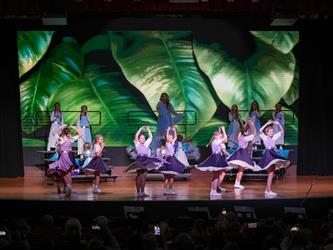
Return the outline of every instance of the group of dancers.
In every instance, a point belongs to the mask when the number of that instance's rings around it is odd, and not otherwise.
[[[274,196],[278,195],[271,190],[272,180],[276,169],[290,166],[290,161],[279,153],[277,145],[282,145],[284,132],[284,116],[280,115],[281,107],[278,103],[276,107],[275,118],[258,128],[260,113],[258,103],[254,102],[251,106],[249,118],[244,124],[241,118],[236,105],[233,105],[229,114],[230,124],[227,133],[223,125],[214,132],[210,142],[212,153],[207,159],[195,166],[199,170],[213,172],[211,184],[210,196],[221,196],[225,189],[220,186],[228,170],[238,169],[234,185],[234,189],[244,189],[241,180],[245,169],[256,171],[266,170],[268,174],[265,192],[266,196]],[[165,178],[163,195],[176,195],[173,186],[176,175],[184,173],[189,165],[187,158],[182,148],[182,144],[177,141],[177,131],[174,124],[181,120],[181,116],[175,112],[166,93],[162,93],[160,100],[157,106],[159,113],[157,129],[157,133],[154,138],[149,126],[143,126],[135,133],[134,143],[137,156],[135,161],[126,168],[125,172],[136,172],[136,189],[138,197],[146,197],[145,188],[147,173],[152,170],[163,174]],[[72,174],[75,169],[79,165],[84,173],[92,173],[94,176],[92,193],[102,193],[99,187],[100,175],[111,171],[101,157],[104,147],[104,139],[102,135],[96,135],[93,143],[91,139],[90,120],[87,106],[82,106],[80,114],[77,120],[77,126],[71,126],[76,132],[76,136],[72,135],[70,128],[65,125],[59,103],[56,103],[51,116],[51,126],[48,146],[48,150],[56,147],[57,159],[49,165],[49,174],[59,176],[64,183],[63,190],[57,181],[57,192],[70,196],[72,189]],[[260,138],[266,149],[262,158],[257,165],[252,159],[250,148],[261,143]],[[78,141],[78,154],[84,158],[78,163],[73,154],[72,145],[73,141]],[[159,143],[153,155],[150,147],[154,140]],[[231,148],[237,149],[230,154],[226,149],[226,143]],[[148,132],[148,139],[146,135],[142,131]],[[175,116],[173,120],[171,114]]]

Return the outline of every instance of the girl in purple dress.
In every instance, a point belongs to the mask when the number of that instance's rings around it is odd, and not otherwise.
[[[64,125],[60,127],[54,132],[54,136],[57,138],[58,142],[57,151],[59,156],[58,160],[50,164],[49,163],[49,167],[48,174],[58,174],[64,181],[64,192],[66,196],[71,196],[72,184],[71,171],[75,165],[75,161],[74,156],[72,152],[72,143],[80,138],[82,135],[81,131],[77,128],[73,126],[70,126],[79,134],[73,137],[69,128]],[[61,193],[61,189],[59,183],[57,183],[57,189],[58,193]],[[61,129],[61,135],[58,134]]]
[[[94,156],[91,160],[85,167],[83,171],[87,174],[91,174],[90,173],[94,174],[94,177],[92,191],[94,193],[101,193],[101,190],[99,189],[100,177],[101,172],[102,174],[108,172],[108,167],[105,163],[102,158],[102,154],[104,147],[104,137],[101,135],[96,135],[94,141],[93,152],[94,150]]]
[[[166,141],[161,141],[161,147],[157,149],[157,156],[160,157],[164,158],[167,162],[162,165],[159,169],[160,172],[164,174],[165,179],[164,186],[164,195],[174,195],[176,194],[172,189],[174,181],[175,175],[184,173],[185,168],[184,164],[179,161],[174,155],[175,151],[174,146],[174,144],[177,138],[177,134],[175,126],[173,129],[173,135],[170,134],[170,127],[168,127],[166,133]]]
[[[290,165],[290,161],[284,157],[277,154],[276,142],[282,135],[283,137],[284,129],[278,121],[270,120],[265,125],[261,127],[260,132],[260,136],[264,144],[266,149],[264,154],[262,158],[257,165],[268,172],[267,185],[266,183],[265,195],[270,196],[275,196],[278,194],[271,191],[272,180],[274,175],[275,170],[288,167]],[[279,126],[279,132],[274,134],[274,128],[270,125],[274,125],[272,124]]]
[[[238,171],[234,185],[234,188],[240,189],[244,189],[244,187],[240,183],[245,169],[249,169],[254,170],[255,166],[255,164],[249,154],[247,149],[250,144],[250,143],[254,138],[256,135],[256,131],[252,122],[249,119],[243,127],[238,137],[238,142],[239,148],[234,152],[227,158],[228,163],[233,167],[238,169]],[[250,130],[252,130],[254,134],[250,134]]]
[[[257,146],[261,144],[261,142],[259,134],[260,126],[261,128],[260,119],[261,115],[259,105],[257,101],[253,101],[251,104],[250,110],[249,113],[249,118],[248,118],[254,125],[254,126],[256,133],[252,142],[253,146],[254,144],[254,149],[257,149]]]
[[[211,140],[211,145],[212,153],[205,161],[195,167],[202,171],[213,171],[213,177],[211,183],[211,187],[210,196],[221,196],[221,194],[217,192],[217,189],[222,182],[225,176],[227,168],[229,170],[229,165],[225,158],[225,156],[230,154],[226,150],[225,144],[227,141],[227,135],[223,126],[219,130],[215,132]],[[221,188],[221,192],[226,190]]]
[[[137,153],[136,161],[129,165],[125,171],[126,172],[131,172],[136,171],[137,175],[136,176],[136,182],[137,196],[139,197],[150,196],[144,193],[146,181],[147,171],[149,170],[156,169],[162,165],[165,161],[161,159],[154,157],[150,157],[150,150],[149,146],[152,141],[153,137],[149,126],[143,126],[136,132],[134,142]],[[140,132],[145,128],[148,132],[149,137],[146,139],[145,135]]]

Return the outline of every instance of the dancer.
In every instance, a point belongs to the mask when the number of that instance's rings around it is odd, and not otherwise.
[[[51,149],[55,149],[57,145],[57,140],[53,134],[56,130],[64,124],[63,112],[62,114],[61,109],[60,102],[59,104],[58,102],[54,104],[54,109],[51,114],[50,121],[51,121],[51,125],[48,140],[47,151],[50,151]]]
[[[255,170],[255,164],[249,154],[247,150],[247,148],[256,135],[256,131],[252,122],[252,121],[248,120],[243,127],[238,137],[238,142],[239,148],[234,152],[227,158],[228,163],[233,167],[238,169],[238,171],[234,185],[234,188],[239,189],[244,189],[244,187],[240,183],[245,169],[248,169]],[[250,128],[253,132],[253,134],[250,134]]]
[[[81,137],[78,141],[78,155],[84,154],[83,153],[83,146],[85,142],[87,142],[92,143],[92,139],[90,123],[90,117],[88,113],[88,108],[86,105],[82,105],[81,108],[80,115],[77,120],[77,127],[81,129],[82,133],[82,139]]]
[[[277,103],[275,106],[275,110],[272,115],[273,116],[273,120],[275,120],[280,124],[283,129],[285,129],[285,116],[284,112],[281,111],[282,107],[281,103]],[[279,149],[282,149],[282,147],[284,144],[284,133],[282,133],[282,135],[277,139],[275,143],[276,143],[277,147],[279,147]],[[273,125],[274,132],[275,134],[281,131],[279,126],[275,123]]]
[[[286,168],[290,165],[290,161],[284,157],[277,154],[276,142],[282,135],[283,137],[284,129],[278,121],[270,120],[260,128],[260,136],[264,144],[266,149],[264,154],[262,158],[258,164],[261,169],[268,171],[267,185],[266,183],[265,195],[270,196],[276,196],[277,194],[271,190],[272,181],[274,174],[275,170],[282,168]],[[274,134],[274,128],[270,125],[275,125],[279,126],[279,132]]]
[[[152,152],[153,154],[157,153],[155,152],[158,146],[161,139],[165,138],[166,134],[165,134],[168,127],[172,127],[180,121],[183,117],[182,115],[177,113],[170,102],[169,97],[167,93],[162,93],[160,97],[160,100],[157,105],[156,108],[159,114],[158,116],[157,125],[157,129],[156,134],[154,140],[152,144]],[[171,116],[173,115],[174,117]]]
[[[175,152],[174,146],[177,136],[176,128],[174,126],[173,131],[173,135],[170,134],[170,127],[168,127],[166,133],[166,142],[165,140],[161,140],[161,146],[157,151],[157,156],[160,157],[165,158],[168,163],[165,163],[158,169],[162,174],[163,172],[165,180],[164,185],[164,195],[176,195],[176,193],[172,189],[174,181],[174,179],[177,174],[181,174],[184,173],[185,168],[184,164],[177,159],[174,155],[174,150]]]
[[[187,158],[184,147],[183,142],[183,136],[179,134],[177,135],[177,139],[174,145],[175,147],[175,156],[185,167],[189,167],[190,165]]]
[[[83,170],[85,174],[91,174],[91,172],[94,176],[92,191],[93,193],[97,194],[102,192],[99,188],[100,179],[100,175],[109,171],[109,168],[105,163],[102,158],[102,154],[104,147],[104,137],[101,135],[96,135],[94,141],[93,152],[94,150],[94,156],[89,163],[85,166]]]
[[[77,132],[78,135],[72,137],[71,130],[65,125],[63,125],[54,132],[54,136],[58,139],[59,143],[57,147],[57,151],[59,155],[59,159],[49,165],[48,175],[49,173],[50,175],[57,174],[64,182],[64,188],[63,192],[64,192],[66,196],[70,196],[72,189],[72,184],[71,171],[75,165],[75,161],[74,156],[72,150],[72,143],[77,140],[82,136],[81,130],[74,126],[70,126]],[[60,195],[61,192],[60,183],[57,181],[57,191]],[[59,131],[62,133],[59,135]]]
[[[202,171],[213,171],[213,177],[211,183],[211,187],[210,196],[221,196],[221,193],[217,193],[217,189],[222,182],[225,176],[226,171],[229,167],[228,163],[225,158],[225,156],[230,154],[226,150],[225,144],[227,141],[227,135],[224,126],[221,126],[213,135],[211,141],[211,145],[212,153],[205,161],[195,167]],[[221,188],[221,192],[226,190]]]
[[[149,126],[143,126],[137,131],[135,135],[134,142],[137,153],[137,157],[136,161],[129,165],[125,171],[125,172],[129,172],[136,171],[137,174],[136,179],[136,188],[138,197],[145,197],[150,196],[145,193],[145,188],[147,172],[149,170],[156,169],[166,162],[165,160],[159,159],[155,157],[150,157],[150,150],[149,146],[152,141],[153,137]],[[140,132],[145,128],[148,132],[149,137],[146,139],[145,135]]]
[[[238,146],[238,136],[240,132],[240,128],[241,128],[243,124],[240,113],[238,111],[238,106],[235,104],[234,103],[231,107],[231,111],[229,112],[228,116],[230,123],[228,129],[228,147],[231,148],[237,148]]]
[[[257,148],[257,146],[261,144],[261,142],[259,134],[260,126],[261,128],[260,119],[261,115],[259,105],[257,101],[253,101],[251,104],[249,115],[249,119],[254,125],[256,133],[252,142],[252,145],[253,143],[255,151]]]

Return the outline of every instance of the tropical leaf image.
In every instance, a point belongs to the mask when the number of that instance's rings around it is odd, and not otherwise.
[[[39,138],[34,138],[34,134],[42,131],[49,122],[48,112],[52,110],[55,102],[60,102],[63,111],[71,111],[64,113],[65,124],[76,124],[81,105],[87,105],[92,119],[93,135],[100,134],[104,136],[107,146],[127,146],[133,142],[133,137],[139,126],[150,125],[154,133],[157,119],[156,106],[162,92],[168,93],[175,110],[187,110],[177,129],[183,136],[192,138],[195,145],[203,146],[208,143],[214,131],[221,125],[228,126],[226,115],[229,111],[228,107],[235,103],[242,112],[242,118],[246,120],[250,103],[254,100],[258,101],[262,110],[270,110],[282,99],[286,105],[291,106],[298,98],[299,84],[298,73],[299,69],[292,51],[298,41],[298,33],[288,32],[255,32],[247,33],[244,37],[255,42],[246,56],[233,58],[227,49],[210,37],[206,42],[197,40],[192,31],[131,31],[121,32],[109,31],[79,39],[51,32],[18,32],[22,130],[24,135],[23,142],[25,146],[45,146],[45,141]],[[286,112],[286,118],[289,122],[286,126],[286,144],[297,144],[298,121],[292,111],[282,107]],[[46,124],[36,124],[36,112],[45,111]],[[262,120],[270,119],[271,112],[264,112]]]
[[[297,31],[280,31],[278,32],[274,31],[251,31],[251,34],[268,44],[271,45],[278,50],[286,54],[290,52],[299,41],[299,32]]]
[[[193,136],[200,127],[206,124],[211,118],[216,110],[216,104],[205,81],[195,63],[191,41],[188,37],[189,32],[166,32],[157,31],[153,32],[109,32],[113,56],[120,66],[127,80],[143,93],[150,105],[151,109],[156,110],[156,106],[162,92],[166,92],[170,96],[172,105],[178,110],[185,110],[190,112],[184,114],[185,122],[191,123],[195,122],[195,115],[198,117],[196,125],[189,127],[188,134]]]
[[[26,79],[22,80],[20,86],[21,108],[21,119],[26,123],[31,123],[33,126],[26,128],[25,132],[29,133],[36,129],[35,124],[35,116],[37,111],[45,111],[47,108],[52,106],[49,100],[55,93],[60,86],[64,85],[69,81],[80,79],[81,77],[83,65],[83,60],[78,43],[73,38],[65,37],[62,42],[51,50],[48,57],[43,59],[38,68]]]
[[[297,64],[296,65],[296,66],[294,74],[294,78],[292,83],[287,93],[283,96],[283,100],[289,105],[292,105],[297,99],[298,101],[299,95],[299,68]]]
[[[243,109],[247,110],[253,100],[257,101],[262,109],[271,109],[286,93],[290,88],[294,75],[295,63],[295,59],[292,53],[284,54],[277,50],[273,47],[256,39],[257,48],[255,52],[250,58],[243,62],[241,62],[229,57],[227,53],[217,44],[202,44],[196,41],[193,42],[194,53],[200,68],[208,77],[211,81],[217,94],[222,102],[229,107],[233,104],[237,104],[239,109]]]
[[[52,31],[31,31],[33,32],[18,31],[17,36],[19,50],[18,51],[19,73],[19,77],[20,77],[33,68],[38,62],[45,54],[51,42],[52,37],[54,32]]]
[[[123,83],[123,77],[121,72],[113,72],[109,69],[107,73],[101,71],[101,68],[89,67],[86,71],[83,78],[79,80],[69,81],[58,90],[52,99],[57,100],[62,100],[61,104],[69,110],[76,110],[82,105],[87,105],[90,110],[100,111],[102,115],[102,125],[93,127],[95,134],[103,134],[107,145],[127,146],[132,143],[134,134],[138,128],[138,124],[155,124],[155,118],[147,103],[142,101],[139,96],[133,95]],[[65,119],[71,123],[75,123],[79,113],[69,113]],[[142,111],[141,117],[129,117],[129,111]],[[131,122],[133,126],[128,125],[128,118],[132,118]]]

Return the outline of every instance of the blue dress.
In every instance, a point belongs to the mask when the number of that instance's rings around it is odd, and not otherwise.
[[[280,125],[284,128],[285,124],[285,116],[283,112],[281,111],[277,113],[275,112],[273,112],[272,116],[274,120],[278,121]],[[283,134],[275,141],[276,145],[283,145],[284,143],[284,134]],[[280,128],[277,124],[273,124],[274,133],[276,134],[276,133],[280,132]]]
[[[241,124],[240,115],[235,114],[231,112],[228,114],[230,123],[228,129],[228,147],[235,148],[239,147],[238,146],[238,136],[240,132],[241,128]]]
[[[174,111],[172,104],[166,105],[163,101],[159,101],[156,108],[157,108],[158,114],[159,112],[157,123],[157,129],[151,146],[152,148],[152,152],[150,152],[154,155],[156,155],[156,150],[159,146],[160,142],[160,140],[165,138],[167,127],[172,127],[180,121],[183,117],[181,114],[175,115],[177,116],[172,117],[172,114]]]
[[[85,142],[87,142],[92,143],[92,139],[90,125],[90,118],[91,117],[82,115],[83,116],[79,116],[77,123],[78,128],[80,128],[82,133],[82,139],[81,137],[78,141],[78,155],[84,154],[83,153],[83,146]]]

